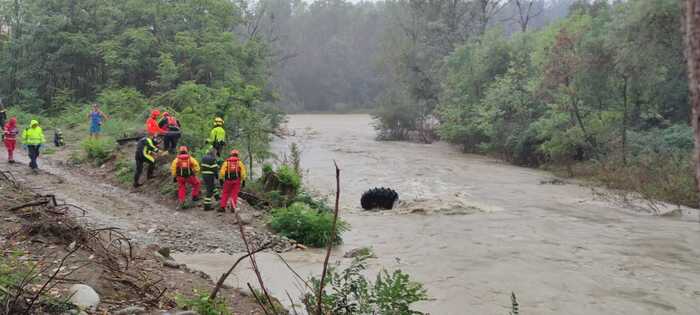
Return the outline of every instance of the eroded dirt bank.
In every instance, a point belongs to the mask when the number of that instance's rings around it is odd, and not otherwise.
[[[80,219],[94,225],[119,228],[135,241],[142,244],[156,244],[162,247],[168,247],[178,252],[215,253],[236,253],[244,249],[233,215],[229,213],[223,214],[213,211],[205,212],[200,207],[177,211],[172,203],[175,197],[165,201],[158,188],[141,188],[135,191],[111,184],[114,174],[109,174],[109,170],[95,169],[88,165],[72,167],[66,165],[67,156],[76,148],[61,149],[56,155],[42,156],[39,161],[40,173],[36,175],[28,171],[26,154],[23,150],[17,153],[18,164],[7,164],[3,161],[0,167],[13,173],[22,184],[44,194],[55,194],[60,201],[76,205],[83,208],[88,212]],[[260,242],[266,241],[272,237],[269,233],[255,227],[262,214],[246,205],[243,214],[251,224],[246,229],[253,239]],[[161,174],[157,176],[169,176]]]
[[[302,146],[302,166],[309,171],[304,181],[322,194],[331,194],[334,189],[333,159],[337,160],[342,170],[342,192],[343,217],[352,224],[352,230],[344,235],[345,244],[335,251],[337,260],[348,249],[371,245],[379,258],[371,261],[375,271],[380,265],[390,269],[401,268],[425,284],[434,300],[421,304],[420,309],[435,314],[508,314],[511,290],[519,296],[522,314],[700,314],[700,223],[657,217],[595,199],[589,189],[573,184],[555,185],[541,184],[552,179],[552,175],[542,171],[512,166],[489,158],[464,154],[442,142],[430,145],[398,142],[375,142],[369,116],[364,115],[293,115],[287,125],[294,136],[275,142],[276,149],[282,153],[292,141]],[[360,193],[374,186],[390,186],[401,193],[402,204],[399,209],[380,213],[363,212],[358,209]],[[306,274],[319,274],[320,253],[285,253],[291,264]],[[216,274],[225,268],[212,256],[180,256],[191,266]],[[269,278],[286,277],[286,268],[273,261],[266,269]],[[298,291],[295,284],[289,284],[286,289],[293,293]]]

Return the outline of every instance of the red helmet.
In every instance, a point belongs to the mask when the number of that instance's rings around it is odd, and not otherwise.
[[[234,156],[238,157],[239,155],[239,151],[235,149],[230,152],[231,156]]]
[[[179,148],[179,152],[182,154],[188,153],[188,148],[185,146],[180,146]]]
[[[167,117],[171,115],[167,112],[164,112],[163,115],[165,117]]]
[[[158,109],[154,109],[153,111],[152,109],[151,116],[153,118],[155,118],[159,116],[160,115],[160,111]]]

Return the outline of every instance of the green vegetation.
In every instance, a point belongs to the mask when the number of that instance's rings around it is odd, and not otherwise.
[[[112,158],[112,152],[116,146],[114,139],[110,138],[86,138],[81,144],[82,149],[84,150],[85,154],[87,160],[92,161],[97,165],[100,165]]]
[[[333,213],[322,211],[311,208],[307,204],[296,202],[285,208],[272,209],[269,225],[276,232],[282,235],[305,245],[315,247],[321,247],[325,246],[331,241],[332,234]],[[342,238],[341,234],[348,229],[348,224],[339,219],[335,233],[334,244],[338,244],[342,243]]]
[[[0,302],[3,306],[0,313],[4,315],[19,314],[58,314],[67,312],[76,309],[76,306],[70,303],[66,300],[63,300],[49,294],[45,288],[40,292],[38,285],[43,285],[48,275],[44,274],[49,268],[37,265],[37,262],[28,259],[25,253],[16,251],[6,251],[0,258]],[[55,280],[50,285],[53,287]],[[50,264],[49,267],[55,266]]]
[[[417,5],[398,2],[394,7],[397,23],[410,16],[416,22],[407,27],[404,23],[390,24],[386,32],[393,35],[386,45],[382,60],[390,65],[392,82],[377,102],[378,108],[374,114],[381,139],[411,139],[428,142],[439,138],[461,146],[465,151],[496,155],[517,165],[564,167],[570,176],[591,176],[613,187],[633,190],[642,196],[695,207],[699,201],[688,184],[693,182],[691,163],[692,134],[689,127],[688,86],[681,29],[681,3],[673,0],[632,0],[615,2],[603,1],[577,1],[570,7],[568,16],[551,24],[528,28],[527,22],[519,29],[506,32],[507,24],[487,22],[499,16],[483,11],[473,13],[484,18],[481,27],[434,29],[435,25],[454,25],[452,10],[471,12],[465,1],[457,1],[454,8],[428,3]],[[505,2],[493,1],[507,10],[512,7]]]
[[[368,256],[361,256],[354,259],[350,266],[339,271],[335,268],[331,267],[325,279],[323,299],[322,305],[325,310],[332,310],[333,315],[368,314],[384,314],[395,315],[424,314],[411,309],[411,305],[417,302],[427,300],[427,293],[421,284],[411,281],[408,275],[399,270],[390,273],[384,269],[378,274],[374,283],[370,282],[363,274],[366,268]],[[303,299],[308,314],[316,314],[316,306],[317,302],[315,294],[306,294]],[[320,280],[312,277],[311,282],[314,288],[314,292],[318,292]]]
[[[127,2],[112,0],[99,4],[86,0],[61,0],[48,3],[38,0],[22,1],[0,1],[0,17],[9,32],[0,34],[0,75],[7,80],[0,81],[0,95],[23,126],[32,118],[39,118],[45,130],[61,128],[79,139],[87,135],[90,103],[97,102],[110,117],[103,125],[103,138],[112,139],[143,132],[144,123],[152,107],[166,110],[175,115],[183,125],[182,144],[197,148],[203,147],[214,117],[219,116],[225,119],[229,134],[228,145],[238,147],[249,162],[269,157],[270,134],[283,120],[283,115],[271,105],[276,97],[267,89],[270,53],[264,39],[259,36],[235,31],[246,28],[250,14],[231,1],[217,0],[195,4],[187,2],[171,3],[138,0]],[[102,162],[114,147],[101,142],[87,141],[82,144],[88,158]]]
[[[214,300],[211,300],[208,293],[204,292],[199,292],[198,290],[194,290],[194,297],[186,297],[182,295],[177,295],[175,298],[178,307],[187,310],[191,310],[201,315],[225,315],[232,314],[229,310],[226,304],[222,299],[218,298]]]

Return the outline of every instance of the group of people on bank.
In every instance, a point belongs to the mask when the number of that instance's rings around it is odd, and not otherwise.
[[[157,155],[173,154],[178,153],[170,165],[170,170],[173,181],[178,184],[178,207],[182,207],[186,200],[186,193],[189,185],[191,192],[192,202],[200,201],[202,180],[206,190],[203,200],[203,207],[205,211],[213,210],[213,206],[215,199],[219,198],[218,212],[224,212],[229,202],[233,204],[233,209],[237,209],[237,201],[241,188],[245,186],[245,181],[247,177],[246,167],[240,158],[239,150],[232,150],[227,158],[222,157],[226,136],[223,119],[218,117],[213,119],[213,127],[206,141],[207,146],[207,152],[200,162],[191,155],[188,146],[177,146],[181,135],[181,123],[174,116],[166,112],[162,114],[157,110],[153,110],[146,122],[146,136],[139,140],[136,148],[135,157],[136,166],[133,184],[135,188],[142,186],[139,182],[145,165],[147,179],[152,179],[155,168]],[[163,149],[158,148],[162,138]]]
[[[140,179],[145,167],[147,179],[153,178],[158,156],[171,154],[176,156],[170,164],[170,172],[174,183],[178,184],[178,209],[185,205],[187,189],[191,189],[192,202],[200,201],[202,181],[205,187],[203,206],[205,211],[213,210],[215,201],[219,198],[218,211],[223,213],[230,202],[235,210],[237,206],[237,201],[241,188],[245,186],[247,174],[245,165],[240,159],[238,150],[232,150],[226,157],[223,152],[226,144],[226,133],[223,119],[219,117],[213,118],[213,126],[206,141],[207,152],[200,162],[192,156],[188,147],[178,145],[181,134],[182,125],[179,120],[167,112],[161,114],[159,110],[152,110],[146,122],[145,130],[146,134],[136,145],[133,188],[141,187]],[[46,141],[44,133],[37,120],[31,120],[28,126],[20,132],[16,117],[12,117],[8,120],[4,107],[0,106],[0,124],[3,128],[2,138],[8,154],[8,163],[15,163],[14,154],[19,136],[28,153],[31,170],[36,173],[38,169],[37,161],[42,146]],[[93,104],[92,110],[88,115],[90,126],[89,132],[91,138],[98,138],[103,124],[110,117],[98,109],[98,104]],[[59,146],[63,144],[62,135],[57,129],[53,141]]]

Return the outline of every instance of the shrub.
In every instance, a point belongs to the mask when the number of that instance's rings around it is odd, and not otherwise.
[[[333,210],[328,206],[327,199],[316,199],[307,192],[306,191],[302,191],[291,201],[292,203],[299,202],[306,204],[313,209],[325,212],[332,212]]]
[[[293,168],[287,165],[283,165],[278,168],[277,173],[278,178],[281,185],[283,185],[285,191],[290,191],[297,192],[301,186],[301,178]]]
[[[231,313],[223,300],[218,298],[213,300],[209,299],[209,294],[205,292],[199,292],[194,289],[194,295],[192,298],[179,295],[175,298],[178,307],[188,310],[192,310],[201,315],[226,315]]]
[[[116,177],[120,182],[125,183],[132,183],[135,170],[135,164],[130,160],[123,158],[117,161],[115,168],[115,173]]]
[[[115,147],[114,140],[107,138],[100,138],[96,139],[92,138],[87,138],[89,139],[84,140],[81,145],[86,155],[87,160],[94,161],[98,166],[109,160],[113,151]]]
[[[274,209],[271,214],[270,226],[275,232],[308,246],[317,247],[325,246],[331,238],[331,234],[333,218],[333,214],[326,212],[315,210],[305,204],[296,202],[286,208],[282,208]],[[339,219],[337,223],[337,227],[334,244],[339,244],[342,242],[341,233],[348,229],[348,224]]]
[[[374,283],[369,282],[362,273],[366,268],[366,261],[369,256],[361,256],[354,259],[350,266],[340,272],[331,267],[325,279],[324,292],[322,297],[324,310],[332,310],[334,315],[367,314],[401,315],[418,314],[424,314],[410,308],[411,304],[428,299],[427,292],[420,283],[411,281],[409,275],[399,270],[390,273],[384,270],[379,273]],[[316,315],[316,293],[319,289],[320,279],[313,278],[309,281],[313,284],[314,289],[313,293],[308,293],[302,298],[308,313]]]
[[[607,186],[620,191],[614,192],[624,200],[636,199],[635,193],[654,208],[657,200],[665,201],[677,205],[682,205],[690,207],[697,207],[699,200],[695,190],[694,165],[691,153],[679,152],[675,153],[647,153],[629,160],[626,165],[617,160],[607,161],[594,165],[595,171],[594,177],[602,182]]]

